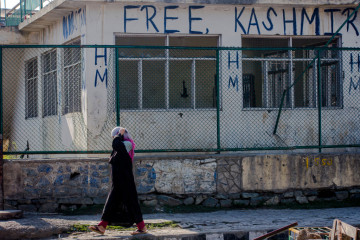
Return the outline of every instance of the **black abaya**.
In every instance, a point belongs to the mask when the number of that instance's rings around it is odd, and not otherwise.
[[[123,143],[123,137],[116,137],[113,141],[112,145],[113,149],[110,160],[111,168],[112,185],[103,210],[102,220],[109,222],[109,224],[129,227],[136,223],[142,222],[143,220],[141,211],[137,195],[136,187],[132,170],[132,161]]]

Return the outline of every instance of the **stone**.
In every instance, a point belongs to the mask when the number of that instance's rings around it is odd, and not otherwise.
[[[91,198],[61,198],[56,201],[60,204],[90,204],[88,205],[93,204],[93,202]]]
[[[196,205],[198,205],[202,203],[205,198],[203,195],[198,195],[197,197],[196,195],[195,204]]]
[[[294,196],[297,197],[304,197],[304,193],[303,195],[302,191],[295,191]]]
[[[304,195],[307,196],[317,196],[318,195],[318,191],[314,190],[304,190]]]
[[[228,197],[223,194],[218,194],[214,197],[217,199],[222,200],[228,199]]]
[[[353,199],[360,199],[360,194],[358,193],[354,194],[352,194],[350,198]]]
[[[18,201],[14,200],[10,200],[6,199],[5,202],[6,204],[14,206],[18,205]]]
[[[60,209],[61,211],[65,211],[69,209],[68,208],[66,205],[61,205]]]
[[[214,198],[210,197],[211,198],[207,198],[202,204],[203,206],[210,207],[214,207],[218,204],[218,200]]]
[[[317,196],[309,196],[308,199],[309,202],[314,202],[317,198]]]
[[[58,208],[58,204],[56,203],[44,203],[46,204],[42,204],[39,209],[39,212],[48,213],[52,213],[56,212]]]
[[[39,181],[36,186],[40,188],[44,188],[50,185],[50,181],[45,177],[41,177]]]
[[[16,201],[20,204],[31,204],[31,200],[29,199],[19,199]]]
[[[8,204],[4,204],[4,209],[7,210],[17,210],[19,209],[15,206],[10,205]]]
[[[223,208],[227,208],[232,206],[232,200],[228,199],[224,200],[220,200],[220,206]]]
[[[168,196],[162,195],[158,196],[157,198],[159,202],[159,204],[163,205],[172,206],[178,206],[182,204],[182,201],[179,200]]]
[[[151,200],[147,201],[143,201],[143,205],[150,207],[155,207],[157,205],[158,201],[156,200]]]
[[[99,182],[100,182],[97,178],[91,177],[90,178],[90,186],[96,188],[100,188]]]
[[[97,197],[93,198],[93,204],[105,204],[106,200],[106,197]]]
[[[250,200],[234,200],[234,205],[237,206],[248,206],[250,202]]]
[[[38,166],[38,172],[42,172],[49,173],[53,170],[52,166],[51,166],[47,164],[42,164]]]
[[[35,205],[31,204],[28,204],[24,205],[20,205],[19,204],[18,209],[22,210],[26,212],[37,212],[37,207]]]
[[[294,197],[294,192],[290,191],[292,192],[285,192],[283,196],[285,197],[283,198],[290,198]]]
[[[33,169],[26,169],[23,171],[27,174],[26,175],[31,177],[32,176],[37,176],[37,174],[35,170]]]
[[[293,198],[284,198],[280,200],[281,204],[288,204],[296,202],[295,201],[295,199]]]
[[[61,185],[63,185],[65,177],[65,175],[60,175],[58,176],[57,176],[54,182],[55,187],[56,186]]]
[[[278,205],[280,202],[280,198],[279,196],[275,196],[271,198],[264,203],[264,205],[268,206],[273,205]]]
[[[233,194],[229,194],[229,198],[232,199],[240,199],[241,194],[239,193],[231,193]]]
[[[324,198],[320,198],[324,201],[335,201],[338,199],[335,197],[328,197]]]
[[[349,197],[349,193],[346,191],[337,191],[339,192],[335,192],[337,199],[342,200],[347,199]]]
[[[138,199],[141,201],[147,200],[147,196],[145,195],[138,195]]]
[[[297,196],[296,199],[297,202],[301,204],[307,204],[308,202],[307,198],[304,196]]]
[[[189,197],[185,199],[184,202],[185,205],[190,205],[194,204],[195,201],[193,197]]]
[[[251,197],[250,204],[252,206],[257,206],[261,205],[264,201],[264,198],[262,197],[253,197],[252,199]]]
[[[242,198],[247,199],[251,198],[255,198],[259,196],[259,193],[248,193],[244,192],[246,193],[241,193]]]
[[[151,195],[146,195],[146,200],[153,200],[157,198],[156,195],[150,194]]]
[[[75,205],[71,205],[67,208],[72,211],[77,209],[77,206]]]
[[[360,189],[356,188],[357,189],[351,189],[350,192],[351,194],[360,193]]]

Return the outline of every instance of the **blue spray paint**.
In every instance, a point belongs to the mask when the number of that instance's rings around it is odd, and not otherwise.
[[[356,11],[352,18],[347,21],[347,32],[349,32],[349,26],[351,25],[355,31],[357,37],[358,35],[359,37],[359,33],[356,27],[353,22],[356,20],[357,16],[357,12]],[[351,13],[350,11],[354,11],[356,9],[352,8],[346,8],[342,13],[343,16],[346,12],[347,13],[346,15],[348,18]]]
[[[237,32],[237,26],[239,25],[242,30],[244,34],[247,34],[245,29],[240,20],[240,18],[245,8],[244,6],[238,15],[237,12],[237,7],[235,7],[235,32]]]
[[[288,23],[292,23],[293,25],[293,35],[297,35],[297,31],[296,18],[296,12],[294,7],[293,10],[293,19],[291,20],[286,20],[285,13],[285,9],[283,9],[283,21],[284,31],[284,35],[286,35],[286,24]]]
[[[167,11],[170,10],[176,9],[180,6],[166,6],[164,9],[164,33],[172,33],[181,32],[178,30],[168,30],[167,27],[167,20],[173,20],[173,21],[178,19],[178,17],[168,17],[167,15]]]
[[[351,93],[352,87],[354,90],[358,90],[357,89],[360,85],[360,76],[356,85],[353,81],[353,79],[351,76],[350,80],[349,93],[350,95]]]
[[[267,14],[267,19],[270,25],[269,27],[266,26],[264,22],[264,20],[262,23],[264,27],[267,31],[271,31],[273,29],[273,25],[272,21],[270,17],[270,13],[273,12],[273,13],[277,18],[277,14],[275,10],[271,7],[269,9],[268,7]]]
[[[128,6],[124,6],[124,32],[127,32],[127,22],[130,21],[135,21],[139,19],[137,18],[127,18],[127,9],[136,9],[141,7],[138,5],[126,5]]]
[[[304,18],[305,16],[308,21],[310,25],[311,24],[315,21],[315,35],[320,35],[320,30],[319,23],[320,25],[319,16],[319,9],[317,8],[315,8],[310,20],[304,7],[303,9],[302,9],[301,20],[301,31],[300,35],[303,35],[303,30]]]
[[[64,39],[66,39],[74,33],[74,31],[78,29],[79,27],[87,25],[86,24],[86,10],[84,9],[79,9],[79,10],[71,12],[68,16],[65,16],[64,15],[62,25],[63,23],[63,35]]]
[[[341,10],[339,9],[325,9],[324,12],[330,12],[331,29],[331,32],[329,33],[327,32],[323,34],[325,35],[333,35],[334,33],[334,19],[333,14],[334,12],[338,12]]]
[[[98,69],[96,69],[95,80],[94,86],[96,87],[98,82],[98,78],[100,78],[100,81],[103,82],[105,81],[106,89],[107,87],[108,79],[107,64],[107,50],[108,49],[104,48],[104,53],[103,55],[99,55],[98,52],[98,48],[95,48],[95,66],[99,65],[98,64],[98,58],[102,58],[104,59],[104,63],[105,67],[104,73],[101,77],[101,75]]]
[[[192,28],[192,22],[195,21],[202,21],[202,18],[198,18],[192,17],[192,9],[201,9],[205,7],[203,6],[189,6],[189,10],[188,8],[189,14],[189,33],[192,34],[203,34],[203,32],[199,31],[193,31]]]
[[[257,18],[256,15],[255,10],[256,9],[252,8],[251,15],[249,21],[248,29],[247,33],[248,35],[250,31],[250,27],[253,25],[254,25],[258,28],[257,29],[259,35],[261,34],[260,31]],[[252,20],[254,17],[255,22],[253,24]]]
[[[230,89],[230,83],[234,89],[236,86],[236,89],[237,93],[239,89],[238,84],[238,75],[236,75],[234,81],[231,76],[229,78],[228,89]]]
[[[153,21],[153,17],[154,18],[156,14],[156,10],[155,6],[151,5],[145,5],[141,7],[141,11],[146,10],[146,21],[147,31],[149,31],[149,22],[150,22],[156,31],[156,32],[160,32],[159,31],[157,27]],[[149,17],[149,15],[148,8],[152,8],[153,9],[153,13],[151,17]]]
[[[230,69],[230,64],[232,63],[236,63],[236,68],[239,69],[239,54],[237,50],[236,53],[236,60],[231,60],[231,53],[229,50],[228,55],[228,69]]]
[[[353,57],[353,53],[350,53],[350,61],[349,63],[351,68],[350,69],[352,74],[353,70],[353,65],[357,64],[358,70],[359,73],[360,71],[360,54],[358,54],[358,61],[356,62],[354,62]]]

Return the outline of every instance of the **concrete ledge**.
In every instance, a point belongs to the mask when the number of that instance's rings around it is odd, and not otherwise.
[[[23,211],[21,210],[7,210],[3,211],[0,211],[0,220],[17,219],[22,218],[23,216]]]

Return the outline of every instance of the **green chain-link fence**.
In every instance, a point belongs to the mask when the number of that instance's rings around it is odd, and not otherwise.
[[[318,45],[310,48],[216,48],[170,47],[80,46],[74,41],[74,45],[50,46],[1,46],[2,98],[2,128],[5,154],[14,155],[28,154],[105,153],[111,150],[110,130],[117,125],[128,127],[137,145],[137,152],[186,151],[232,151],[276,149],[360,147],[359,99],[360,95],[360,49],[322,48]],[[252,46],[262,46],[262,40],[251,39]]]

